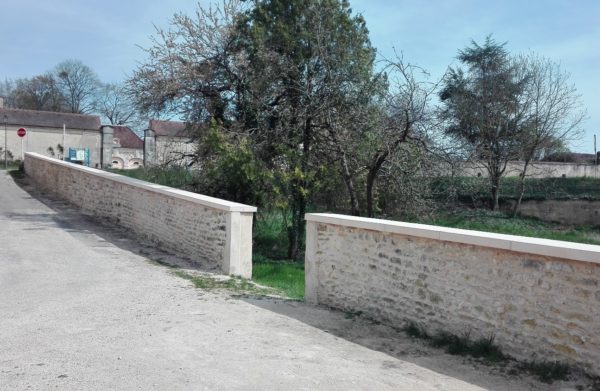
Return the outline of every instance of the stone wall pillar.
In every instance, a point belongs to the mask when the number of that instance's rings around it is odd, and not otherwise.
[[[113,141],[114,129],[110,126],[101,126],[101,137],[102,141],[101,154],[101,169],[112,168],[113,145]]]
[[[156,137],[155,132],[151,129],[144,129],[144,150],[143,155],[144,163],[143,161],[145,167],[155,165],[157,164],[156,147]]]

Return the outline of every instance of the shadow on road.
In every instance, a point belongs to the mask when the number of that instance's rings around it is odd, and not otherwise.
[[[27,178],[20,175],[12,174],[13,180],[27,195],[45,205],[51,211],[44,213],[8,213],[7,217],[11,219],[32,222],[35,230],[42,230],[49,226],[58,227],[81,240],[88,243],[93,247],[106,246],[111,244],[121,249],[141,255],[153,262],[173,267],[206,272],[220,272],[215,266],[201,263],[197,261],[167,252],[151,243],[144,237],[137,235],[132,231],[115,224],[110,220],[87,214],[79,208],[60,199],[49,193],[40,191],[30,184]]]

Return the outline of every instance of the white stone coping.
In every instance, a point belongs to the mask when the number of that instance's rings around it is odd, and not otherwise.
[[[149,191],[184,200],[199,204],[211,208],[231,212],[257,212],[256,207],[220,199],[187,191],[181,190],[144,181],[113,173],[75,164],[41,155],[37,153],[27,152],[25,157],[29,157],[42,160],[53,164],[71,169],[82,171],[89,174]]]
[[[600,264],[600,246],[587,244],[520,236],[444,227],[386,220],[325,213],[310,213],[305,215],[306,221],[357,228],[376,231],[466,244],[532,254]]]

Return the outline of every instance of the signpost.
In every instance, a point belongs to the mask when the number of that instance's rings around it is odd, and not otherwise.
[[[24,159],[24,155],[23,142],[23,138],[26,136],[27,132],[25,128],[20,128],[17,130],[17,134],[21,139],[21,155],[23,161]]]
[[[5,135],[4,146],[4,156],[5,170],[7,170],[7,122],[8,118],[7,115],[4,115],[4,131]]]

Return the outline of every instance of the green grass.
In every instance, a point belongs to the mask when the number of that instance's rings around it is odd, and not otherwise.
[[[439,214],[434,218],[415,220],[415,222],[448,227],[516,235],[566,241],[600,245],[600,227],[579,226],[575,227],[546,222],[532,218],[519,217],[515,218],[511,218],[507,213],[501,212],[494,212],[482,209],[476,209],[451,213]]]
[[[219,278],[208,275],[194,275],[181,270],[174,270],[173,274],[184,279],[191,281],[196,288],[206,290],[227,290],[239,294],[249,294],[266,295],[278,293],[272,290],[260,287],[249,280],[237,277],[231,277]]]
[[[295,299],[304,299],[305,276],[303,263],[287,262],[282,261],[278,262],[266,259],[263,257],[254,255],[253,264],[253,281],[259,284],[271,287],[282,292],[287,297]]]
[[[295,299],[304,299],[304,263],[287,261],[287,255],[288,241],[285,221],[285,217],[281,211],[273,211],[259,212],[256,217],[256,223],[254,227],[253,260],[253,280],[262,285],[268,286],[281,291],[283,295]]]

